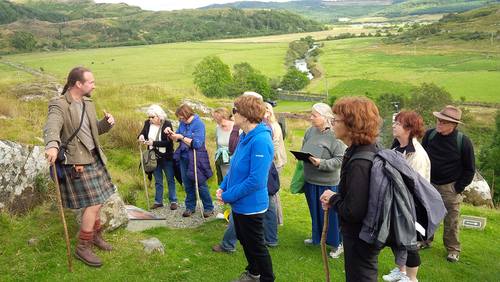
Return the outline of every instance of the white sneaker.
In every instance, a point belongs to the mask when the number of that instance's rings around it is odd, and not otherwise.
[[[330,257],[334,259],[339,258],[340,256],[343,252],[343,246],[341,243],[336,249],[331,251],[329,254]]]
[[[389,274],[385,275],[382,276],[382,277],[384,281],[393,282],[399,281],[404,277],[406,277],[406,273],[400,271],[398,267],[392,269]]]
[[[409,277],[405,275],[404,277],[397,281],[400,282],[413,282]],[[415,280],[415,282],[418,282],[418,280]]]
[[[308,245],[312,245],[313,244],[313,240],[310,238],[304,240],[304,244]]]

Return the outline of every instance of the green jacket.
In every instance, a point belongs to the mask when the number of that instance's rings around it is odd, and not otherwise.
[[[78,112],[77,105],[73,103],[73,99],[69,92],[65,94],[54,98],[49,101],[48,108],[48,117],[44,129],[44,141],[46,148],[59,147],[61,143],[66,141],[76,130],[80,123],[81,116]],[[85,110],[90,122],[91,131],[95,146],[104,164],[107,160],[103,152],[97,137],[102,134],[108,132],[112,127],[105,119],[97,120],[97,116],[94,104],[91,99],[87,97],[82,97],[85,104]],[[66,156],[66,164],[88,164],[93,163],[94,159],[89,151],[76,135],[68,145]]]

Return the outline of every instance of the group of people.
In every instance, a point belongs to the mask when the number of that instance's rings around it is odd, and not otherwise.
[[[329,226],[326,242],[331,248],[330,257],[337,258],[344,252],[346,281],[377,281],[378,271],[377,260],[381,248],[361,239],[360,234],[369,206],[372,161],[356,157],[361,152],[377,153],[380,149],[377,143],[381,124],[381,120],[377,107],[370,99],[362,97],[345,97],[337,100],[332,107],[323,103],[316,103],[312,108],[310,118],[311,126],[305,132],[301,150],[312,155],[303,167],[305,196],[311,217],[311,237],[304,240],[307,245],[320,244],[324,210],[329,211]],[[254,92],[246,92],[234,101],[232,112],[224,108],[215,109],[211,115],[217,124],[215,135],[215,164],[218,186],[215,198],[222,204],[230,204],[232,209],[228,225],[221,243],[211,247],[214,252],[234,252],[237,240],[242,245],[248,264],[238,281],[275,281],[269,248],[278,246],[278,226],[284,224],[279,189],[279,176],[287,160],[282,131],[270,104],[263,101],[262,96]],[[92,249],[93,245],[108,252],[113,249],[103,238],[99,218],[99,211],[102,205],[116,189],[106,168],[106,160],[97,137],[110,130],[116,121],[111,114],[105,112],[103,120],[99,120],[90,96],[95,86],[92,71],[78,66],[70,71],[62,95],[50,101],[47,121],[44,131],[47,158],[50,164],[58,163],[61,171],[61,190],[63,205],[68,208],[77,209],[84,208],[75,254],[78,259],[91,266],[101,266],[102,262]],[[437,189],[448,212],[444,220],[444,241],[449,262],[459,261],[458,221],[461,193],[472,180],[475,170],[472,142],[456,128],[461,123],[461,110],[447,105],[442,111],[433,113],[437,120],[436,127],[425,132],[423,118],[415,111],[402,111],[396,115],[393,124],[394,141],[392,149],[402,154],[411,168],[428,181]],[[184,217],[190,217],[196,210],[197,189],[203,205],[203,216],[208,217],[214,214],[214,204],[207,184],[212,172],[205,141],[206,130],[203,121],[187,104],[183,104],[174,112],[180,123],[176,131],[160,106],[154,104],[147,109],[148,118],[137,138],[157,154],[157,166],[154,173],[156,194],[152,208],[163,208],[163,174],[167,178],[169,207],[172,211],[179,207],[175,187],[175,165],[179,168],[183,187],[186,192]],[[392,246],[397,267],[382,278],[386,281],[416,281],[420,258],[418,249],[405,249]],[[430,247],[433,237],[419,235],[419,248]],[[423,136],[422,144],[417,140]]]

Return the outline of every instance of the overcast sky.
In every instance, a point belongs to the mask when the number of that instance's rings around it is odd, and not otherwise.
[[[95,2],[100,3],[126,3],[130,5],[137,6],[141,7],[142,9],[149,10],[159,11],[160,10],[169,10],[188,9],[197,8],[217,3],[218,4],[235,2],[238,0],[94,0]],[[286,2],[291,0],[274,0],[271,2]],[[269,2],[267,1],[261,1],[264,2]]]

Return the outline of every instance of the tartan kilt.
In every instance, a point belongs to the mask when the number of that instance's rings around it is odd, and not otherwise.
[[[74,179],[71,178],[71,172],[73,168],[73,165],[63,165],[63,171],[64,179],[60,184],[62,202],[64,207],[72,209],[79,209],[104,203],[115,191],[115,187],[107,170],[100,159],[96,158],[97,160],[90,164],[84,165],[84,171],[80,174],[80,178]]]

